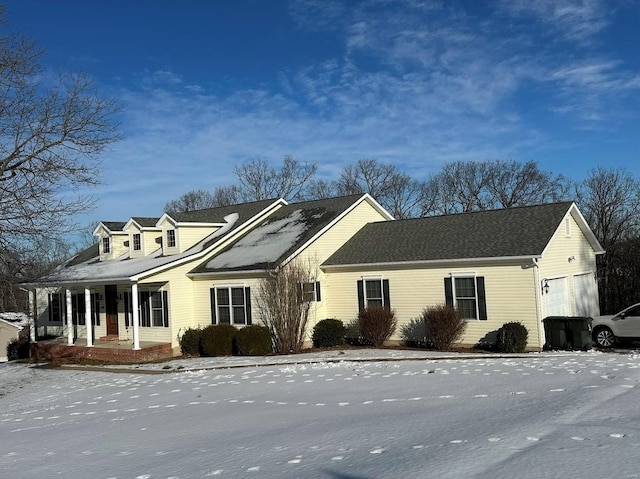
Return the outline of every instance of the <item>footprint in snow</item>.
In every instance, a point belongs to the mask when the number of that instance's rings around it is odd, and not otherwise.
[[[343,460],[344,458],[344,456],[335,456],[331,458],[332,461],[336,461]]]
[[[370,454],[379,454],[383,453],[386,449],[387,448],[376,448],[372,450],[371,449]]]
[[[297,457],[288,461],[288,464],[299,464],[301,462],[302,458],[302,456],[295,456]]]
[[[496,437],[492,437],[487,440],[492,443],[497,443],[502,442],[502,438]]]
[[[586,439],[586,438],[579,436],[572,436],[571,439],[577,441],[585,441]]]
[[[618,433],[613,433],[608,435],[611,437],[614,438],[623,438],[627,435],[626,434]]]

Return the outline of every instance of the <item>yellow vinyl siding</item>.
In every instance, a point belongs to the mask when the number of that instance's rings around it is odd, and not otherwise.
[[[467,320],[467,329],[459,344],[473,346],[490,333],[495,331],[506,322],[521,321],[529,331],[529,348],[540,348],[538,336],[535,289],[535,282],[533,268],[526,268],[520,263],[497,266],[475,265],[439,267],[435,268],[401,267],[363,271],[342,272],[337,270],[330,273],[325,291],[329,306],[326,314],[348,323],[358,315],[357,281],[368,276],[379,276],[389,280],[390,302],[398,320],[398,325],[392,340],[401,340],[401,326],[408,324],[413,318],[417,318],[425,307],[445,303],[444,279],[452,274],[472,274],[485,277],[485,289],[488,320]]]
[[[216,226],[185,226],[181,225],[176,228],[176,244],[180,253],[185,251],[218,229],[220,228]]]
[[[545,278],[551,279],[560,278],[567,278],[567,303],[569,315],[575,315],[574,276],[587,273],[595,274],[597,270],[596,263],[596,256],[592,247],[573,217],[569,215],[571,235],[567,237],[565,233],[565,221],[562,222],[543,254],[539,262],[540,268],[540,276],[541,282]],[[544,301],[542,301],[543,317],[547,315],[544,310]]]

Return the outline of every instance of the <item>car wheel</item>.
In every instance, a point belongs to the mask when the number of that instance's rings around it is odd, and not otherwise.
[[[615,341],[615,336],[612,331],[608,328],[601,328],[596,331],[594,335],[594,339],[597,345],[603,348],[608,348],[614,345]]]

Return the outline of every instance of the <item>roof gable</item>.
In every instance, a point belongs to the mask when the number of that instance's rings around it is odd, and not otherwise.
[[[322,266],[336,266],[406,262],[420,262],[490,258],[540,257],[564,218],[575,205],[571,201],[551,204],[486,211],[368,224],[324,262]]]

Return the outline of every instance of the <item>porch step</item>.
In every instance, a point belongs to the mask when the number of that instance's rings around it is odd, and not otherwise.
[[[99,337],[99,340],[102,341],[117,341],[119,340],[119,336],[117,335],[106,335],[108,336]]]

